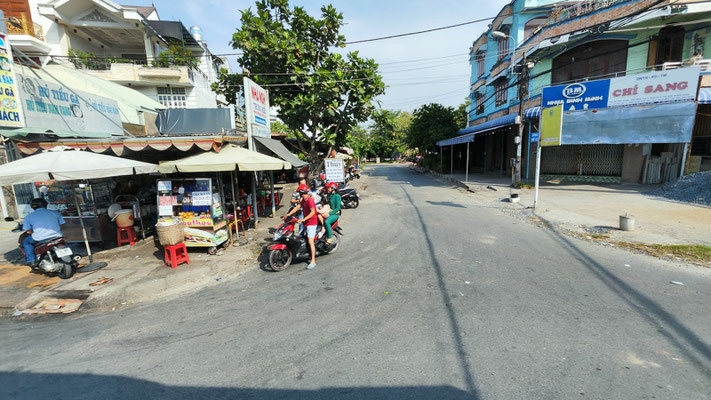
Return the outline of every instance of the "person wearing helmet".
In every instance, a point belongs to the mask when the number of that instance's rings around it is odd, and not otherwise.
[[[341,206],[342,200],[340,194],[336,191],[338,186],[335,182],[331,182],[326,185],[327,191],[329,198],[330,210],[329,215],[324,222],[324,226],[326,230],[327,241],[330,245],[333,241],[332,236],[332,226],[338,219],[341,212]]]
[[[309,187],[306,185],[300,185],[297,190],[301,193],[302,198],[301,207],[302,207],[303,217],[298,221],[304,223],[307,235],[307,239],[311,253],[311,259],[307,269],[312,269],[316,267],[315,257],[316,257],[315,242],[318,220],[316,206],[314,199],[310,194]]]
[[[47,201],[41,198],[36,198],[32,200],[30,205],[33,210],[23,221],[23,230],[27,233],[27,237],[23,240],[23,245],[25,252],[26,261],[29,265],[35,263],[34,247],[36,243],[62,236],[60,225],[66,223],[59,212],[47,209]]]

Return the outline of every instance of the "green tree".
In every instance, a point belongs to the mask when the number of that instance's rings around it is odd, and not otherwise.
[[[371,132],[372,144],[371,148],[376,155],[383,157],[389,157],[396,153],[404,153],[407,148],[405,140],[407,130],[411,121],[411,114],[404,112],[391,110],[381,109],[373,113],[372,119],[373,121],[370,126]]]
[[[372,141],[369,132],[364,128],[356,124],[351,130],[348,135],[347,142],[346,141],[347,146],[353,150],[356,158],[359,159],[370,156],[372,154],[371,145]]]
[[[458,129],[463,129],[468,126],[469,120],[467,111],[467,107],[469,107],[471,103],[470,99],[467,98],[464,103],[461,104],[455,111],[455,121],[457,125]]]
[[[437,141],[447,139],[455,136],[457,131],[463,127],[457,125],[455,110],[451,107],[446,107],[440,104],[433,103],[424,105],[414,111],[410,125],[406,135],[406,141],[410,148],[417,148],[421,154],[435,150]]]
[[[248,76],[257,83],[269,90],[271,105],[279,106],[279,117],[299,138],[298,144],[311,162],[319,162],[319,150],[329,149],[345,144],[348,132],[356,125],[367,120],[374,109],[373,101],[375,97],[384,93],[385,87],[374,60],[360,57],[357,52],[351,52],[344,56],[332,50],[345,47],[346,38],[338,32],[343,25],[343,15],[330,5],[321,7],[321,18],[313,18],[301,7],[290,7],[288,0],[258,0],[256,4],[256,12],[249,9],[241,11],[241,26],[233,36],[231,46],[243,53],[238,59],[244,73],[230,74],[223,70],[212,89],[235,102],[244,76]]]
[[[196,68],[199,60],[188,50],[182,44],[171,44],[168,48],[162,51],[155,59],[151,61],[152,66],[166,68],[172,66],[187,66],[192,68]]]

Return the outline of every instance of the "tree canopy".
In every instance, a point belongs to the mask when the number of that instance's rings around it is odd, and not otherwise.
[[[233,48],[244,52],[237,60],[243,69],[242,73],[230,74],[223,70],[213,88],[216,92],[224,94],[234,103],[241,89],[243,76],[247,76],[269,91],[271,105],[279,107],[279,117],[297,137],[302,150],[312,162],[318,161],[319,148],[345,144],[347,133],[360,122],[366,121],[374,110],[374,99],[386,90],[375,60],[360,57],[358,52],[349,52],[345,56],[332,50],[345,47],[345,37],[339,33],[343,23],[343,15],[330,5],[321,7],[321,18],[312,17],[301,7],[290,7],[288,0],[258,0],[254,12],[251,8],[241,11],[241,26],[233,36],[231,43]]]
[[[406,142],[412,149],[417,148],[421,152],[434,151],[437,141],[447,139],[455,136],[457,131],[464,127],[458,125],[456,112],[454,108],[450,107],[446,107],[440,104],[433,103],[424,105],[414,111],[411,123],[406,133]]]

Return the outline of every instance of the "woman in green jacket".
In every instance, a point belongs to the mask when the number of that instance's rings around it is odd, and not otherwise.
[[[326,185],[328,192],[330,195],[330,208],[331,210],[328,217],[324,220],[324,226],[326,230],[327,241],[330,245],[333,241],[332,236],[332,230],[331,225],[337,221],[341,212],[341,206],[342,200],[340,194],[336,193],[337,183],[331,182]]]

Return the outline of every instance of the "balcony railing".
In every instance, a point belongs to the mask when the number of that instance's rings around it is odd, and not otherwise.
[[[22,13],[19,18],[17,17],[8,17],[5,21],[7,29],[9,34],[28,35],[32,36],[42,41],[46,41],[45,40],[42,27],[38,24],[28,22],[26,14]]]
[[[610,7],[619,3],[625,2],[630,0],[584,0],[576,3],[572,5],[559,7],[555,8],[552,12],[549,18],[548,24],[554,24],[589,14],[598,10]]]

